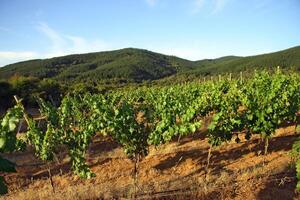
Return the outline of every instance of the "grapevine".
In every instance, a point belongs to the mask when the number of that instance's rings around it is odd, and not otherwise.
[[[212,118],[206,136],[211,147],[208,153],[207,166],[209,166],[212,148],[234,140],[240,142],[241,133],[245,133],[246,139],[250,139],[253,134],[259,134],[265,142],[265,155],[268,151],[269,139],[284,122],[299,122],[300,98],[300,77],[296,74],[285,74],[279,70],[273,74],[264,71],[255,73],[252,78],[240,80],[225,79],[217,81],[195,82],[161,87],[155,86],[148,88],[143,87],[131,90],[119,90],[103,94],[69,94],[64,97],[58,107],[40,98],[37,98],[40,114],[44,121],[45,126],[40,126],[34,118],[26,113],[21,101],[17,100],[17,105],[6,113],[0,124],[0,151],[9,153],[24,148],[24,141],[18,140],[16,136],[16,128],[23,117],[27,123],[28,129],[25,133],[26,143],[34,148],[36,156],[47,163],[53,161],[56,157],[57,152],[64,148],[68,153],[74,173],[84,178],[90,178],[95,175],[90,169],[86,160],[89,147],[97,134],[114,139],[123,148],[125,154],[134,162],[134,184],[137,185],[139,163],[149,152],[149,147],[153,145],[157,146],[171,141],[175,138],[181,138],[194,133],[202,126],[202,120],[206,117]],[[299,140],[293,145],[293,155],[296,155],[296,166],[298,179],[300,177]],[[1,166],[9,166],[8,169],[0,168],[1,171],[13,170],[13,164],[9,163]],[[1,188],[4,188],[3,177],[0,181]],[[1,163],[8,162],[0,158]]]
[[[4,117],[0,121],[0,153],[7,153],[24,149],[25,146],[23,141],[17,138],[16,132],[17,126],[19,122],[22,117],[22,107],[19,105],[17,105],[12,108],[8,110]],[[0,156],[0,172],[15,172],[15,164],[5,159]],[[0,195],[8,192],[8,188],[5,184],[4,177],[0,176]]]

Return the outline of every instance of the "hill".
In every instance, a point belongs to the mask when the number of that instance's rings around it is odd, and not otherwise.
[[[132,80],[135,82],[146,80],[154,80],[163,78],[171,75],[190,74],[203,75],[251,70],[258,68],[272,68],[278,66],[300,70],[300,46],[273,53],[244,57],[230,56],[214,59],[207,59],[196,61],[191,61],[173,56],[164,55],[146,50],[130,48],[112,51],[92,53],[71,55],[46,59],[31,60],[8,65],[0,68],[0,79],[7,79],[14,75],[27,76],[41,78],[52,78],[61,81],[81,81],[94,80],[117,79]]]
[[[9,65],[0,68],[0,78],[4,79],[12,76],[16,74],[23,76],[31,76],[39,78],[54,78],[60,80],[70,80],[74,79],[78,80],[87,79],[109,79],[113,78],[132,79],[137,81],[142,80],[150,80],[157,79],[187,70],[192,69],[195,64],[193,62],[172,56],[168,56],[141,49],[128,48],[119,50],[105,52],[71,55],[41,60],[32,60]]]
[[[196,62],[196,65],[201,66],[196,68],[197,69],[190,71],[193,73],[198,73],[202,74],[213,73],[235,72],[242,71],[250,71],[256,69],[260,69],[265,68],[263,69],[273,68],[279,66],[283,68],[291,68],[296,70],[300,70],[300,46],[291,48],[273,53],[271,53],[253,56],[243,57],[237,57],[233,56],[223,57],[218,59],[206,60],[201,60]]]

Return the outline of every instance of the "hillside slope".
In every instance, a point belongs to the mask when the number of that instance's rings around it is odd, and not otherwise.
[[[272,68],[278,66],[300,70],[300,46],[273,53],[244,57],[230,56],[214,59],[208,59],[196,61],[191,61],[173,56],[169,56],[141,49],[128,48],[119,50],[103,52],[71,55],[47,59],[31,60],[8,65],[0,68],[0,79],[6,79],[16,74],[22,76],[30,76],[40,78],[53,78],[62,81],[66,81],[73,80],[78,81],[109,79],[121,79],[137,81],[148,80],[154,80],[176,74],[196,74],[203,75],[251,70],[255,68]]]
[[[48,78],[52,77],[59,80],[82,79],[103,79],[118,78],[138,80],[149,80],[158,79],[181,71],[185,71],[193,68],[194,64],[193,62],[179,58],[156,53],[145,50],[129,48],[113,51],[94,53],[71,55],[41,60],[34,60],[8,65],[0,69],[0,78],[4,79],[12,76],[16,74],[23,76],[31,76],[41,78]]]
[[[283,68],[292,68],[298,70],[300,69],[300,46],[299,46],[288,49],[272,53],[253,56],[243,57],[237,57],[231,56],[207,61],[207,60],[196,61],[197,65],[201,65],[203,67],[199,67],[191,71],[193,73],[202,73],[200,74],[214,73],[235,72],[249,70],[265,68],[273,68],[279,66]]]

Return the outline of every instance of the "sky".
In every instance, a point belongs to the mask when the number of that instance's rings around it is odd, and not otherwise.
[[[246,56],[272,52],[300,45],[300,0],[0,0],[0,67],[14,62],[32,59],[53,57],[71,54],[113,50],[129,47],[140,48],[193,60],[198,60],[208,58],[215,58],[229,55]]]

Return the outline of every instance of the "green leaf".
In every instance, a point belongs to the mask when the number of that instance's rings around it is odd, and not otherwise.
[[[216,123],[212,122],[211,122],[208,127],[209,130],[213,131],[216,127]]]
[[[14,131],[16,127],[16,122],[17,124],[18,120],[16,117],[11,117],[9,121],[9,131]]]
[[[0,149],[4,148],[6,143],[6,136],[2,136],[1,138],[0,136]]]
[[[196,130],[196,126],[191,124],[189,127],[191,132],[194,133]]]

